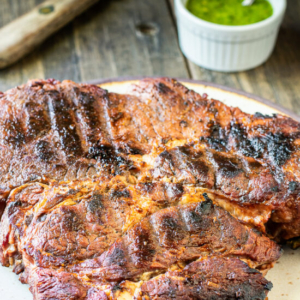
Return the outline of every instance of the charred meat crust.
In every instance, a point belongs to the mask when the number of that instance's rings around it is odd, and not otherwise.
[[[243,299],[247,300],[256,299],[265,299],[268,292],[272,287],[272,284],[262,277],[260,273],[253,269],[243,262],[236,258],[211,257],[213,258],[208,258],[188,264],[183,270],[177,271],[170,271],[165,274],[152,279],[142,284],[141,289],[141,295],[140,299],[153,299],[166,300],[170,298],[184,300],[201,299]]]
[[[286,239],[300,235],[299,194],[300,190],[299,153],[300,124],[284,116],[249,115],[189,90],[173,79],[145,79],[132,87],[129,96],[110,93],[96,86],[75,83],[70,81],[36,80],[2,94],[0,98],[0,156],[2,163],[0,167],[0,203],[7,203],[1,222],[0,243],[0,259],[3,265],[12,266],[23,282],[29,283],[36,299],[116,299],[124,290],[135,293],[135,299],[215,299],[218,293],[220,299],[264,299],[271,286],[258,271],[270,268],[280,255],[280,249],[275,243],[246,224],[255,226],[263,232],[265,222],[269,232],[277,239]]]
[[[299,144],[300,124],[286,117],[277,115],[271,116],[245,114],[237,108],[231,108],[218,101],[209,99],[186,88],[175,80],[164,78],[158,79],[146,79],[131,88],[130,95],[120,95],[108,92],[96,86],[79,84],[69,81],[60,82],[53,80],[33,81],[4,93],[0,99],[0,157],[2,162],[0,170],[0,196],[5,199],[11,189],[27,182],[47,180],[68,180],[96,178],[112,178],[117,175],[132,176],[141,181],[170,180],[176,182],[208,188],[243,206],[265,204],[273,211],[272,221],[275,225],[272,233],[278,239],[288,239],[300,235],[299,197]]]
[[[115,218],[121,210],[127,218],[132,214],[125,205],[134,205],[134,199],[141,190],[151,198],[152,206],[171,204],[173,198],[168,200],[166,191],[171,188],[177,190],[178,184],[155,185],[151,187],[138,185],[135,189],[118,184],[111,187],[103,186],[96,190],[93,184],[85,196],[82,188],[89,189],[87,183],[66,191],[67,184],[60,189],[56,184],[51,188],[37,184],[29,185],[17,191],[11,200],[5,215],[5,220],[10,220],[11,224],[18,227],[14,238],[8,227],[6,232],[2,231],[1,246],[1,255],[2,263],[14,261],[16,272],[22,272],[21,281],[30,284],[32,292],[36,299],[92,299],[107,299],[117,299],[119,294],[125,290],[122,286],[125,282],[135,285],[136,299],[164,297],[172,292],[175,299],[181,299],[183,291],[192,299],[198,290],[200,299],[213,299],[216,293],[222,297],[244,296],[246,300],[252,296],[264,300],[271,285],[257,270],[269,268],[281,255],[280,247],[274,242],[250,228],[242,224],[223,209],[213,204],[206,193],[203,197],[202,202],[163,208],[139,220],[134,212],[135,220],[132,227],[122,234],[125,219],[121,222]],[[157,202],[158,193],[164,194],[165,200]],[[239,259],[245,260],[255,271]],[[180,287],[175,293],[174,286]],[[2,229],[6,229],[2,219]],[[10,234],[10,240],[4,239]],[[32,215],[29,220],[25,217]],[[16,225],[23,222],[22,226]]]

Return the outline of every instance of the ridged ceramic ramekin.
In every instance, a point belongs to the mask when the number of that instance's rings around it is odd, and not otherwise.
[[[185,7],[187,0],[175,0],[175,7],[177,19],[180,48],[187,58],[198,65],[211,70],[227,72],[241,71],[251,69],[260,65],[268,59],[274,48],[277,39],[278,31],[284,15],[286,7],[286,0],[269,0],[273,7],[274,12],[272,16],[265,20],[254,24],[241,26],[230,26],[214,24],[200,19],[189,12]]]

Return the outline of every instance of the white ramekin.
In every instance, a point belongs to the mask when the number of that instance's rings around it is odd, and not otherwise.
[[[277,37],[279,28],[285,12],[286,6],[286,0],[269,0],[273,7],[274,13],[270,18],[255,24],[240,26],[228,26],[215,24],[199,19],[188,11],[185,6],[187,0],[175,0],[175,8],[177,19],[180,48],[187,58],[198,65],[211,70],[227,72],[241,71],[253,68],[259,66],[267,60],[273,51]]]

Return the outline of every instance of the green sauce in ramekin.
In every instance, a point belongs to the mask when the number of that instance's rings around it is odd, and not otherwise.
[[[265,0],[257,0],[250,6],[243,6],[242,4],[243,0],[188,0],[186,6],[189,11],[196,16],[201,19],[209,22],[217,24],[233,26],[246,25],[257,23],[262,21],[272,16],[273,12],[273,8],[269,1]]]

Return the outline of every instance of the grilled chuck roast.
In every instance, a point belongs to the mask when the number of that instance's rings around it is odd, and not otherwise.
[[[118,176],[111,181],[105,183],[96,181],[55,183],[50,186],[38,183],[25,185],[14,190],[8,200],[7,209],[2,219],[0,244],[1,248],[0,257],[3,265],[13,265],[15,273],[22,273],[21,281],[29,284],[35,299],[120,299],[125,295],[141,299],[166,299],[171,297],[177,299],[214,299],[218,294],[221,299],[264,299],[272,285],[263,278],[261,272],[268,270],[281,254],[279,246],[256,230],[243,225],[222,208],[215,206],[205,193],[196,203],[186,197],[177,184],[127,184]],[[182,298],[186,293],[189,298]]]
[[[110,299],[157,299],[264,299],[271,286],[262,276],[280,256],[280,248],[263,234],[267,233],[277,240],[289,239],[300,235],[300,210],[299,206],[300,174],[297,167],[300,124],[284,116],[249,115],[187,89],[175,80],[164,78],[160,79],[146,79],[131,87],[128,96],[110,93],[96,86],[75,83],[70,81],[40,80],[30,82],[0,95],[0,213],[4,209],[0,230],[0,259],[3,265],[12,266],[23,282],[29,283],[35,299],[83,299],[87,300]]]
[[[2,162],[0,168],[0,192],[3,202],[13,188],[28,182],[37,181],[42,182],[94,178],[111,178],[117,174],[121,174],[139,182],[168,181],[178,182],[204,188],[226,201],[226,210],[237,211],[236,217],[246,222],[255,223],[262,231],[267,220],[269,229],[277,239],[288,239],[300,235],[299,179],[300,173],[298,169],[300,124],[286,117],[280,116],[247,115],[236,108],[230,108],[218,101],[208,99],[186,88],[174,80],[168,79],[147,79],[132,87],[131,95],[121,95],[110,93],[96,86],[76,84],[70,81],[58,82],[54,80],[42,81],[31,81],[26,85],[11,90],[0,96],[0,156]]]

